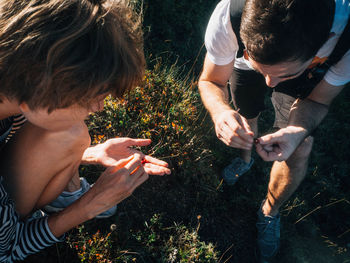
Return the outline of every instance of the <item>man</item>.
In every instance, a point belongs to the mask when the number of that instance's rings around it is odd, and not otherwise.
[[[235,159],[223,172],[223,178],[229,184],[234,184],[252,165],[251,151],[255,140],[257,153],[266,161],[278,160],[271,169],[267,195],[258,212],[258,246],[262,262],[270,259],[278,252],[280,227],[279,207],[291,196],[305,176],[307,168],[308,158],[312,148],[313,138],[311,134],[327,113],[329,105],[350,79],[350,53],[346,47],[336,48],[337,43],[349,42],[339,40],[347,24],[350,12],[349,1],[337,0],[259,0],[235,1],[223,0],[218,4],[211,17],[206,32],[205,41],[207,52],[199,82],[199,88],[202,99],[213,120],[218,138],[228,146],[241,149],[241,157]],[[275,133],[256,139],[258,131],[257,122],[260,113],[264,108],[264,96],[268,87],[273,88],[272,101],[275,111],[275,127],[280,129]],[[312,70],[324,66],[328,56],[335,57],[335,53],[341,53],[340,57],[320,78]],[[228,99],[227,81],[231,78],[232,97],[236,110],[230,107]],[[239,25],[235,22],[240,4],[244,5]]]
[[[0,163],[1,167],[0,182],[0,262],[10,262],[20,260],[61,240],[64,233],[75,226],[95,217],[108,217],[115,213],[117,204],[132,194],[135,189],[148,179],[148,174],[162,175],[171,173],[165,162],[143,154],[131,147],[149,145],[151,140],[123,138],[111,139],[102,144],[90,147],[90,138],[84,121],[89,113],[103,109],[104,98],[110,93],[119,98],[127,91],[135,87],[143,77],[145,63],[143,53],[142,33],[139,21],[124,1],[62,0],[0,0]],[[108,167],[91,187],[84,178],[79,179],[78,168],[80,164],[96,164]],[[49,212],[49,216],[35,217],[31,215],[39,208]]]

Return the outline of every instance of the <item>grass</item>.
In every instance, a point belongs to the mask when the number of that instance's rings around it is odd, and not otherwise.
[[[202,106],[196,85],[200,64],[193,65],[194,58],[201,46],[205,27],[216,1],[197,1],[191,2],[175,1],[144,0],[143,4],[146,39],[146,52],[152,65],[145,75],[143,84],[119,101],[109,97],[105,102],[105,110],[93,115],[87,121],[93,144],[118,136],[152,138],[152,145],[141,149],[146,153],[167,161],[172,169],[172,175],[164,177],[153,176],[134,192],[132,196],[118,205],[117,216],[103,220],[91,220],[67,233],[66,241],[28,258],[25,262],[136,262],[143,263],[198,262],[245,263],[256,262],[255,251],[255,231],[256,211],[265,195],[271,163],[265,163],[254,153],[255,163],[251,170],[233,187],[225,186],[220,177],[220,171],[238,154],[237,150],[227,147],[216,138],[211,120]],[[350,176],[350,158],[348,133],[350,129],[350,91],[347,87],[332,104],[329,115],[316,132],[314,149],[311,156],[306,178],[297,191],[282,208],[282,246],[276,262],[298,262],[315,263],[350,262]],[[259,119],[261,134],[268,133],[273,122],[273,107],[268,103],[268,108]],[[102,171],[101,167],[85,166],[80,168],[80,173],[92,183]],[[175,66],[172,57],[181,58],[178,63],[186,66]],[[201,61],[204,55],[201,51],[197,57]]]
[[[255,155],[256,161],[251,171],[233,187],[225,186],[220,179],[220,171],[237,154],[236,150],[224,146],[215,136],[211,121],[202,106],[194,81],[183,79],[181,70],[174,66],[167,67],[157,64],[154,69],[146,72],[143,84],[119,101],[108,97],[104,111],[92,115],[87,123],[94,144],[116,136],[151,138],[154,144],[141,150],[147,153],[167,161],[172,169],[172,175],[165,177],[153,176],[130,197],[119,205],[117,215],[107,220],[92,220],[68,233],[66,242],[28,258],[26,262],[163,262],[255,262],[255,214],[265,194],[271,163],[265,163]],[[311,158],[307,177],[297,191],[282,209],[282,246],[278,259],[284,262],[349,262],[350,219],[349,186],[348,142],[347,133],[350,129],[348,118],[350,114],[350,92],[346,89],[333,104],[328,117],[316,132],[316,142]],[[267,133],[274,119],[270,105],[260,119],[261,133]],[[84,166],[80,171],[92,183],[102,171],[100,167]]]

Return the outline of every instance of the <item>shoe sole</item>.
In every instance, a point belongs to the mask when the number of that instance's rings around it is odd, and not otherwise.
[[[45,206],[45,207],[40,210],[42,210],[46,213],[50,215],[56,213],[60,212],[64,209],[63,208],[59,208],[48,205]],[[113,216],[114,214],[112,215],[98,215],[94,218],[101,219],[108,218]]]
[[[48,205],[47,205],[40,210],[42,210],[46,213],[50,215],[50,214],[57,213],[63,210],[63,208],[59,208]]]

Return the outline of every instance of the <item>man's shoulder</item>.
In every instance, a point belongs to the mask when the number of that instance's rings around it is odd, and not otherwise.
[[[230,18],[230,0],[224,0],[219,2],[212,14],[209,21],[207,26],[205,40],[206,42],[211,41],[215,42],[230,41],[234,40],[234,33],[232,29]]]

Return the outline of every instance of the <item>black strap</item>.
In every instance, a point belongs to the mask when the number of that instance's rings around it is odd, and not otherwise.
[[[328,67],[329,67],[335,64],[340,61],[340,60],[350,48],[350,20],[349,18],[347,24],[334,49],[330,55],[325,63],[326,63]]]
[[[231,0],[230,3],[230,17],[232,28],[236,36],[238,42],[239,48],[237,55],[238,58],[243,56],[243,51],[245,48],[242,41],[240,37],[240,32],[241,18],[243,10],[245,4],[245,0]]]

